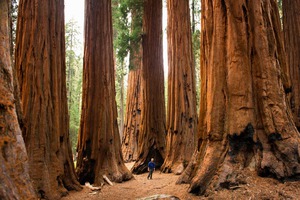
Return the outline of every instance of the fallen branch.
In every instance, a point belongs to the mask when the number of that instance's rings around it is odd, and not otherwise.
[[[108,178],[106,175],[103,175],[104,180],[110,185],[113,186],[113,184]]]
[[[92,186],[89,182],[86,182],[85,185],[87,187],[93,191],[96,191],[101,190],[101,187],[96,187]]]

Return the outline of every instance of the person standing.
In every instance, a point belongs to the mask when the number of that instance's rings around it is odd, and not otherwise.
[[[148,169],[149,173],[147,179],[152,179],[152,175],[154,170],[155,172],[155,167],[154,158],[151,158],[151,160],[148,164]]]

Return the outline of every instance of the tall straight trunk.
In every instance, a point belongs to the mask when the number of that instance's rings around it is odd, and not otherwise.
[[[122,151],[123,157],[126,162],[136,161],[138,156],[138,137],[140,132],[141,114],[142,95],[141,90],[141,79],[142,53],[142,45],[140,40],[138,41],[131,41],[131,47],[129,61],[129,66],[128,85],[127,90],[126,109],[124,125],[122,143]],[[135,32],[142,28],[142,24],[136,23],[141,20],[139,10],[133,9],[131,12],[132,22],[131,29],[131,33]]]
[[[300,129],[300,15],[299,11],[300,7],[300,0],[282,0],[283,16],[283,24],[284,34],[285,48],[287,56],[287,61],[289,68],[292,84],[292,93],[290,103],[292,110],[294,121],[299,131]]]
[[[9,12],[8,12],[10,4],[8,0],[0,0],[0,36],[1,40],[0,53],[0,147],[1,151],[0,156],[0,199],[36,199],[36,198],[29,175],[28,168],[28,160],[25,145],[22,136],[21,130],[18,123],[16,109],[16,104],[14,96],[14,81],[12,69],[11,54],[10,50],[11,46],[10,39],[9,16]]]
[[[197,127],[196,95],[195,86],[195,71],[193,59],[190,19],[189,2],[180,0],[170,0],[167,2],[168,14],[168,53],[169,63],[168,92],[167,132],[168,130],[167,139],[166,157],[162,169],[163,172],[172,172],[176,174],[181,174],[191,159],[195,146],[195,139]]]
[[[86,181],[100,185],[103,181],[103,175],[105,175],[113,181],[120,182],[131,179],[132,175],[128,170],[124,164],[121,152],[121,146],[118,128],[117,117],[117,110],[115,98],[115,89],[114,66],[113,58],[112,29],[111,0],[85,0],[85,45],[84,50],[83,89],[82,110],[80,128],[78,140],[78,159],[76,172],[78,173],[80,183],[85,183]]]
[[[124,102],[124,61],[121,65],[121,72],[122,70],[121,78],[121,82],[120,99],[121,103],[120,101],[120,131],[119,129],[120,133],[120,138],[122,138],[124,126],[124,108],[125,110],[124,105],[125,107]]]
[[[124,125],[122,144],[122,151],[123,157],[126,162],[136,161],[138,156],[138,139],[140,131],[141,113],[142,96],[141,91],[141,82],[142,48],[140,43],[133,47],[135,48],[130,52],[130,65],[131,67],[129,71],[128,80],[127,96],[126,105],[126,113]],[[136,47],[139,45],[141,47]]]
[[[164,160],[165,154],[165,112],[164,89],[163,56],[162,47],[162,0],[144,0],[143,27],[143,31],[142,46],[143,50],[142,63],[142,79],[141,83],[142,87],[142,99],[141,112],[142,110],[140,132],[138,136],[138,158],[132,169],[133,173],[142,173],[147,171],[147,165],[151,158],[154,158],[158,168],[161,166]]]
[[[25,123],[22,129],[29,159],[30,169],[30,175],[33,181],[34,187],[40,198],[58,199],[67,194],[67,190],[79,190],[80,186],[76,179],[69,137],[69,122],[67,105],[66,86],[65,78],[66,79],[64,27],[64,1],[46,0],[20,0],[19,5],[18,28],[17,32],[16,53],[16,68],[18,72],[18,77],[20,85],[21,97]]]
[[[190,191],[202,195],[209,185],[214,188],[235,186],[247,182],[242,177],[243,171],[249,169],[255,170],[260,176],[273,176],[279,179],[295,176],[300,173],[300,162],[299,134],[293,122],[291,112],[287,103],[284,84],[286,84],[284,77],[285,60],[277,4],[275,0],[259,0],[255,1],[239,0],[226,0],[218,1],[202,0],[201,74],[201,97],[199,127],[199,136],[198,147],[189,166],[177,182],[191,182]]]
[[[192,0],[192,4],[191,8],[192,12],[192,18],[191,23],[192,21],[192,33],[195,33],[195,0]]]

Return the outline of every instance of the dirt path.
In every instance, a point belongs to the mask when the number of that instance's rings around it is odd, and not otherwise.
[[[200,199],[191,194],[187,193],[188,185],[176,185],[175,183],[178,178],[179,177],[172,174],[168,174],[160,173],[160,171],[155,171],[152,180],[147,180],[147,173],[139,175],[134,175],[134,179],[123,183],[116,183],[112,186],[106,185],[100,191],[95,194],[90,194],[92,193],[89,188],[84,187],[83,191],[79,192],[72,192],[66,197],[62,198],[62,200],[75,200],[88,199],[95,200],[93,199],[114,200],[131,200],[150,196],[158,194],[164,194],[176,196],[183,200],[187,200]],[[133,165],[130,163],[126,165],[129,168]]]
[[[152,180],[147,180],[147,173],[139,175],[134,175],[134,179],[123,183],[116,183],[112,186],[106,185],[100,191],[93,194],[87,187],[84,187],[82,191],[78,192],[72,192],[66,197],[62,198],[62,200],[83,200],[87,199],[94,200],[98,199],[105,200],[133,200],[147,197],[159,194],[163,194],[175,196],[183,200],[208,199],[234,199],[238,200],[243,199],[300,199],[300,182],[295,182],[281,183],[276,180],[269,178],[263,178],[255,176],[251,171],[244,175],[246,184],[239,187],[233,190],[228,190],[212,191],[207,193],[206,196],[196,196],[188,193],[188,184],[178,185],[174,184],[179,177],[173,174],[165,174],[155,170]],[[127,167],[131,167],[133,163],[128,163]]]

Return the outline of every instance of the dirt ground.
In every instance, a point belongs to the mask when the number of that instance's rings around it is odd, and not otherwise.
[[[185,184],[181,185],[176,185],[175,183],[178,178],[177,175],[160,173],[160,171],[155,171],[152,180],[147,180],[147,174],[134,175],[134,179],[123,183],[116,183],[112,186],[104,185],[101,190],[97,192],[92,192],[88,187],[83,187],[83,190],[79,192],[72,192],[66,197],[62,198],[62,200],[81,200],[87,199],[94,200],[98,199],[109,200],[128,200],[143,199],[151,200],[157,198],[145,198],[154,195],[168,195],[175,196],[182,200],[207,199],[230,199],[235,200],[248,199],[246,200],[257,199],[267,200],[276,199],[300,199],[300,181],[282,183],[272,178],[264,178],[253,176],[255,172],[245,172],[244,177],[246,183],[230,190],[224,189],[217,191],[209,191],[203,196],[196,196],[187,192],[189,185]],[[131,167],[133,163],[129,163],[126,167]]]

